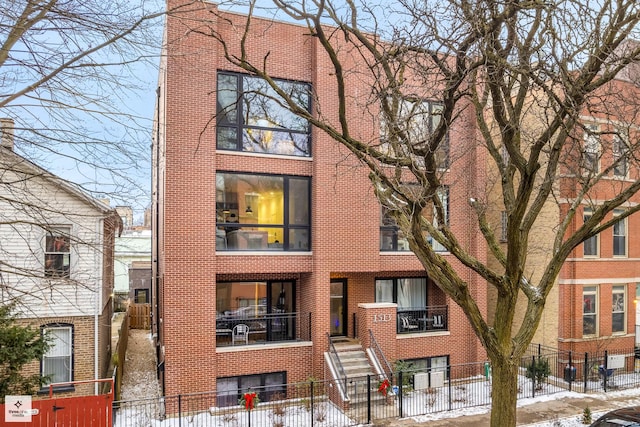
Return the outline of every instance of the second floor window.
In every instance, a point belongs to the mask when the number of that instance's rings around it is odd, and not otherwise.
[[[230,173],[219,172],[216,177],[216,250],[258,250],[289,251],[309,251],[311,247],[310,224],[310,178],[289,176]]]
[[[45,239],[45,246],[44,273],[45,277],[66,278],[70,277],[70,237],[71,227],[55,227],[48,230]]]
[[[626,256],[626,252],[627,248],[626,239],[627,232],[626,231],[626,218],[621,219],[614,224],[612,228],[613,234],[613,256]],[[623,210],[614,210],[614,217],[622,214]]]
[[[294,156],[310,156],[310,127],[308,121],[293,114],[284,101],[263,79],[251,76],[231,73],[219,73],[217,83],[217,149]],[[300,108],[309,111],[311,99],[309,84],[278,80],[278,84],[296,103]]]

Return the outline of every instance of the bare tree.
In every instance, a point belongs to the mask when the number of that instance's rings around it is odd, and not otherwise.
[[[229,64],[264,79],[271,88],[262,94],[283,105],[349,149],[368,170],[378,199],[392,213],[427,272],[464,312],[492,362],[494,379],[491,426],[516,425],[517,372],[520,359],[537,329],[548,296],[568,255],[581,243],[638,211],[638,149],[637,87],[633,81],[640,45],[632,40],[639,35],[640,4],[634,0],[602,1],[595,4],[578,0],[556,1],[397,1],[393,2],[310,0],[273,0],[274,5],[289,18],[306,26],[330,60],[338,99],[316,99],[311,113],[271,75],[269,54],[256,58],[249,45],[256,2],[249,2],[246,24],[234,27],[239,35],[232,42],[204,22],[184,24],[194,32],[212,37],[219,43]],[[467,201],[475,214],[475,232],[482,236],[489,254],[478,254],[464,244],[467,231],[459,232],[449,226],[440,191],[444,184],[453,185],[459,177],[451,176],[442,160],[459,161],[471,144],[485,153],[487,180]],[[460,263],[484,280],[496,297],[492,318],[485,318],[467,281],[453,268],[452,259],[435,251],[427,236],[431,236]],[[366,139],[351,125],[352,106],[369,112],[373,123],[380,123],[381,134]],[[478,139],[461,142],[449,134],[471,110]],[[543,245],[538,237],[540,222],[551,205],[556,212],[556,222],[548,228],[551,238]],[[367,82],[372,91],[355,99],[347,89],[352,78]],[[589,149],[590,137],[617,137],[617,148]],[[530,252],[546,250],[546,262],[532,266],[529,262]],[[506,214],[505,244],[494,217],[502,210]],[[584,116],[596,117],[607,125],[597,130],[584,124]],[[328,102],[337,104],[337,118],[323,116]],[[575,217],[587,205],[592,215],[583,222]],[[610,179],[623,166],[630,179]],[[215,8],[209,8],[219,26],[226,20]],[[421,99],[439,100],[437,110],[430,109]],[[524,317],[516,319],[517,304],[524,304]],[[602,169],[591,167],[602,160]]]

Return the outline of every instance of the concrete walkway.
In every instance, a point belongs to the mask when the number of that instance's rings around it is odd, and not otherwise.
[[[583,395],[571,392],[571,397],[554,398],[554,396],[548,396],[549,401],[538,401],[534,403],[518,407],[517,412],[517,426],[528,426],[543,422],[571,418],[581,417],[585,408],[589,407],[592,413],[603,412],[623,407],[640,405],[640,389],[633,389],[607,393],[597,393]],[[434,414],[430,420],[428,415],[397,420],[388,420],[379,425],[389,427],[422,426],[437,427],[480,427],[489,426],[490,420],[489,412],[467,415],[463,412],[473,413],[473,407],[463,411],[454,411],[444,414]],[[476,411],[481,411],[480,407]]]

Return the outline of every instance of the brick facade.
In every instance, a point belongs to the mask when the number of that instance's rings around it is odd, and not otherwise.
[[[346,336],[354,337],[368,315],[359,308],[360,304],[375,302],[375,279],[425,276],[424,268],[412,253],[380,253],[380,210],[365,168],[347,154],[346,149],[316,129],[312,129],[312,157],[278,156],[216,150],[216,131],[211,119],[215,115],[217,70],[236,71],[224,61],[219,45],[212,39],[185,30],[200,18],[223,34],[231,50],[237,50],[238,36],[232,26],[205,11],[193,12],[194,22],[168,16],[166,30],[167,56],[161,72],[159,121],[154,175],[157,183],[156,233],[157,245],[154,249],[154,278],[157,288],[158,341],[165,395],[216,390],[216,378],[286,370],[288,382],[312,377],[323,378],[326,372],[324,357],[330,325],[330,280],[346,279]],[[216,171],[294,175],[311,178],[311,250],[307,252],[248,253],[216,251]],[[239,347],[216,347],[216,285],[217,281],[289,280],[295,283],[296,297],[295,308],[310,330],[310,339],[304,334],[294,343]],[[256,18],[247,51],[254,60],[269,52],[269,70],[274,77],[310,83],[323,106],[322,114],[332,120],[337,114],[337,107],[329,108],[338,91],[330,74],[331,64],[304,27]],[[484,352],[461,310],[433,284],[428,285],[429,305],[448,306],[448,332],[400,336],[395,333],[381,338],[393,359],[449,356],[452,363],[486,360]],[[458,127],[451,130],[452,152],[458,161],[451,169],[450,207],[452,227],[458,232],[471,229],[468,197],[480,188],[485,173],[474,165],[483,164],[483,153],[456,146],[457,142],[474,140],[473,113],[470,108],[462,112]],[[365,140],[379,136],[378,125],[356,108],[350,111],[352,132]],[[485,284],[454,261],[455,267],[468,282],[482,310],[487,309]],[[467,232],[469,246],[475,248],[478,259],[484,259],[487,250],[478,235]],[[245,16],[230,13],[223,15],[241,29]],[[367,83],[354,81],[347,90],[356,98],[359,85]]]

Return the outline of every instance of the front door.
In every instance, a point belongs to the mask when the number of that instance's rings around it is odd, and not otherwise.
[[[332,279],[330,285],[330,332],[331,336],[345,336],[347,331],[347,279]]]

